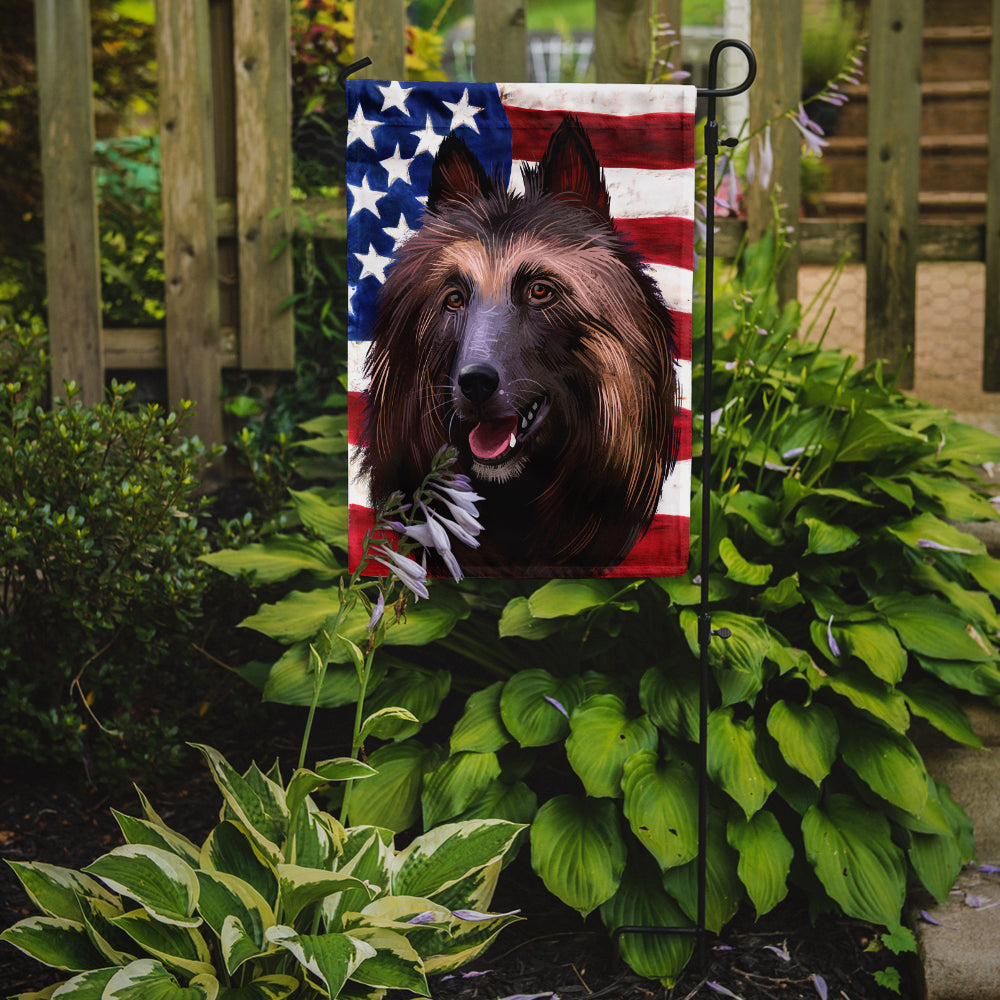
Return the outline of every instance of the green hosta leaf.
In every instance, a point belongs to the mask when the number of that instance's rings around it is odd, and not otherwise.
[[[871,483],[895,501],[908,509],[912,509],[914,503],[913,490],[903,482],[890,478],[870,475],[864,477]]]
[[[952,693],[941,685],[929,680],[915,681],[904,683],[900,689],[912,713],[925,719],[950,738],[963,745],[977,748],[982,746],[982,741],[973,729],[969,718]]]
[[[516,597],[509,601],[502,612],[499,622],[499,634],[500,638],[517,637],[528,639],[543,639],[561,630],[565,625],[557,619],[547,619],[537,618],[532,615],[527,597]]]
[[[605,604],[612,598],[618,589],[612,582],[598,579],[555,579],[546,583],[528,598],[529,610],[534,618],[547,619],[575,615]]]
[[[723,695],[723,704],[728,705],[743,701],[751,701],[763,685],[763,664],[771,645],[770,634],[762,622],[749,616],[728,612],[714,612],[712,616],[712,630],[730,629],[730,637],[713,636],[709,645],[708,657]],[[680,621],[693,655],[700,656],[698,637],[698,617],[694,612],[685,610],[680,614]]]
[[[530,669],[518,672],[505,683],[500,700],[501,715],[504,726],[522,746],[544,746],[564,738],[569,730],[569,716],[584,697],[582,681],[577,677],[560,679],[541,669]]]
[[[966,691],[974,695],[991,696],[1000,695],[1000,669],[992,663],[985,662],[975,663],[968,661],[954,661],[942,660],[918,655],[917,660],[925,671],[951,687]]]
[[[377,771],[376,775],[360,783],[352,789],[350,804],[350,818],[352,825],[370,825],[400,832],[413,825],[420,816],[420,797],[425,773],[435,767],[438,761],[436,752],[414,741],[406,741],[381,747],[369,756],[369,762]]]
[[[991,595],[982,591],[972,589],[948,579],[933,566],[925,562],[913,568],[910,579],[919,586],[912,589],[925,589],[938,594],[968,619],[976,623],[989,633],[995,635],[1000,631],[1000,619]]]
[[[708,817],[706,853],[706,890],[705,927],[717,934],[735,913],[745,893],[737,873],[737,855],[727,844],[725,823],[721,814],[713,810]],[[692,920],[697,920],[698,900],[697,859],[684,865],[670,869],[663,873],[662,879],[665,889],[679,904],[686,915]]]
[[[916,549],[925,548],[921,543],[931,542],[935,545],[975,555],[985,554],[985,546],[983,542],[929,513],[923,513],[907,521],[887,526],[886,530],[910,547]]]
[[[865,710],[899,732],[905,732],[909,724],[909,714],[901,694],[873,676],[866,670],[842,667],[829,674],[824,674],[813,666],[806,672],[807,680],[814,689],[825,687],[846,699],[858,708]]]
[[[289,490],[293,505],[302,523],[317,535],[325,542],[336,545],[346,550],[348,518],[348,506],[341,504],[331,504],[315,491],[303,491]]]
[[[783,833],[775,815],[762,809],[749,820],[739,816],[730,821],[727,828],[727,838],[730,846],[739,852],[737,872],[755,908],[758,919],[781,901],[788,894],[787,880],[795,850]]]
[[[943,462],[958,461],[977,466],[985,462],[1000,462],[1000,446],[996,435],[980,428],[950,420],[944,431],[944,441],[937,454],[937,459]]]
[[[592,695],[573,711],[570,722],[571,733],[566,742],[566,753],[569,764],[581,780],[588,795],[615,798],[620,797],[623,766],[628,758],[638,750],[654,750],[658,741],[657,728],[646,715],[630,720],[626,715],[624,702],[616,695]]]
[[[403,720],[392,721],[386,720],[380,727],[379,738],[406,739],[418,732],[422,725],[435,717],[444,698],[450,689],[451,675],[448,671],[411,668],[394,670],[374,691],[366,702],[366,708],[373,712],[384,708],[402,708],[408,711],[419,721],[411,722]]]
[[[477,871],[500,861],[513,844],[522,826],[500,820],[477,820],[443,825],[418,836],[402,851],[397,854],[393,862],[392,893],[426,897],[433,899],[451,886]]]
[[[338,872],[321,870],[286,864],[278,864],[277,869],[278,873],[283,915],[285,919],[294,921],[304,908],[329,896],[348,889],[358,889],[367,890],[362,881],[352,876]]]
[[[385,928],[360,926],[351,930],[351,935],[354,939],[364,941],[375,949],[375,955],[365,960],[351,975],[352,980],[369,986],[387,989],[403,989],[422,996],[430,996],[421,957],[402,934]]]
[[[62,970],[79,971],[105,966],[105,960],[94,947],[83,924],[66,918],[35,916],[20,921],[0,933],[0,940],[7,942],[43,964]]]
[[[878,458],[892,447],[925,444],[926,438],[922,435],[893,423],[871,411],[860,411],[852,421],[842,441],[836,456],[837,462],[863,462]]]
[[[658,727],[674,738],[682,740],[697,741],[699,729],[699,679],[690,662],[676,664],[669,675],[659,668],[649,668],[641,678],[639,692],[639,704]]]
[[[309,642],[301,642],[290,646],[271,667],[263,684],[262,700],[281,704],[310,706],[316,696],[315,692],[316,676],[311,662]],[[331,662],[324,674],[316,707],[333,708],[356,702],[359,694],[359,683],[356,671],[353,666],[340,666]],[[388,657],[378,656],[374,662],[369,682],[370,689],[377,686],[385,676]],[[336,648],[344,649],[339,643]]]
[[[322,580],[334,579],[345,572],[345,568],[339,565],[328,545],[323,542],[312,541],[296,536],[273,535],[262,543],[252,543],[238,549],[217,551],[201,556],[201,560],[232,576],[249,575],[255,584],[267,584],[289,579],[299,573],[306,572]]]
[[[255,783],[240,775],[228,763],[220,753],[205,745],[192,744],[204,754],[217,784],[228,806],[249,832],[268,859],[275,863],[281,855],[278,846],[287,832],[288,815],[283,788],[268,779]]]
[[[251,885],[233,876],[217,872],[198,871],[198,877],[200,886],[199,911],[216,935],[225,943],[224,927],[228,920],[238,921],[240,933],[236,937],[240,940],[249,939],[252,953],[236,956],[232,947],[224,948],[227,970],[232,975],[243,961],[260,953],[265,949],[264,930],[276,922],[271,906]],[[234,933],[231,929],[228,936],[232,938]]]
[[[775,585],[764,590],[754,598],[757,607],[764,613],[770,612],[775,613],[787,610],[805,602],[805,600],[800,591],[799,576],[797,572],[782,579]]]
[[[845,762],[878,795],[907,812],[920,815],[927,798],[927,775],[920,756],[909,739],[901,734],[879,727],[856,718],[851,720],[849,737],[841,742],[840,752]]]
[[[972,574],[978,584],[995,597],[1000,597],[1000,560],[988,555],[981,555],[971,558],[964,559],[965,568]]]
[[[833,633],[842,651],[856,657],[866,664],[873,675],[891,685],[897,684],[906,672],[907,654],[893,630],[877,622],[860,622],[834,626]]]
[[[792,767],[809,778],[818,786],[829,773],[835,760],[839,736],[836,720],[832,711],[816,701],[806,706],[778,699],[773,705],[767,718],[767,729],[778,744],[783,758]]]
[[[426,776],[421,800],[425,828],[433,827],[444,821],[455,818],[479,798],[487,787],[500,775],[501,768],[494,753],[463,752],[452,755],[436,770]]]
[[[143,844],[156,847],[173,853],[192,866],[198,865],[199,848],[184,836],[158,823],[129,816],[112,809],[113,814],[127,842],[131,844]]]
[[[222,988],[217,1000],[284,1000],[292,995],[299,986],[299,980],[287,975],[274,974],[260,977],[243,986],[231,988]]]
[[[503,724],[500,709],[500,697],[503,686],[503,681],[498,681],[476,692],[468,698],[463,715],[455,725],[451,736],[450,747],[452,754],[460,751],[495,752],[508,743],[512,739]]]
[[[761,808],[776,784],[758,763],[756,752],[757,737],[753,717],[740,722],[733,718],[733,708],[727,707],[713,710],[709,715],[708,726],[707,766],[710,778],[739,804],[748,818]]]
[[[910,834],[909,859],[922,883],[939,903],[945,903],[964,862],[963,854],[957,838],[952,834],[931,834],[915,832]]]
[[[875,607],[884,614],[889,623],[897,632],[904,646],[918,654],[944,660],[968,660],[974,662],[982,662],[996,658],[996,653],[978,631],[951,607],[931,596],[884,595],[874,598]]]
[[[739,552],[736,546],[727,536],[719,541],[719,554],[727,569],[727,577],[736,582],[751,586],[762,586],[767,583],[773,570],[773,564],[756,564],[748,562]]]
[[[7,861],[36,907],[48,916],[65,918],[74,921],[80,921],[83,917],[79,897],[88,896],[114,903],[116,899],[97,880],[74,870],[38,862]]]
[[[804,522],[808,528],[808,541],[805,555],[829,555],[843,552],[856,544],[860,536],[854,530],[847,526],[830,524],[815,518],[806,517]]]
[[[456,819],[463,820],[497,818],[524,825],[530,824],[536,814],[538,806],[536,794],[523,782],[519,781],[509,785],[502,780],[495,780],[483,789],[479,796]]]
[[[615,804],[605,799],[581,799],[567,794],[549,799],[541,806],[532,825],[530,837],[532,865],[550,892],[585,916],[617,892],[626,863],[626,848],[622,838]]]
[[[346,934],[336,933],[317,935],[299,935],[289,926],[278,925],[268,929],[267,936],[270,942],[289,951],[303,968],[309,972],[311,978],[321,984],[331,996],[337,996],[347,980],[365,960],[375,957],[376,950],[365,942]]]
[[[944,516],[953,521],[994,520],[996,513],[987,499],[954,478],[946,476],[928,476],[911,472],[906,477],[916,488],[922,494],[939,506]]]
[[[748,524],[757,535],[770,546],[780,546],[784,538],[779,507],[772,498],[745,490],[740,490],[725,499],[725,511],[727,515],[734,515]]]
[[[216,1000],[219,994],[219,982],[210,974],[198,975],[185,987],[180,986],[174,976],[155,960],[140,959],[117,971],[108,982],[102,995],[102,1000]]]
[[[622,783],[624,798],[623,811],[635,836],[656,860],[662,870],[686,863],[696,856],[698,851],[697,782],[690,765],[677,760],[660,760],[652,749],[635,753],[625,762]]]
[[[899,923],[905,892],[905,867],[901,850],[892,842],[889,823],[882,814],[843,794],[832,794],[822,803],[810,808],[803,819],[802,828],[807,858],[827,892],[841,907],[848,916],[890,926]]]
[[[616,893],[600,906],[600,915],[608,931],[613,933],[619,927],[649,926],[656,927],[687,927],[691,923],[675,901],[663,889],[654,866],[637,857],[630,858]],[[620,955],[638,975],[657,980],[670,988],[691,958],[694,946],[694,935],[668,934],[625,933],[619,939]]]
[[[129,844],[114,849],[88,866],[85,871],[98,877],[113,891],[136,901],[154,918],[165,923],[182,927],[195,927],[202,921],[195,913],[199,892],[198,880],[191,866],[171,852],[142,844]]]
[[[189,975],[210,975],[214,972],[210,953],[202,935],[192,928],[162,923],[148,914],[145,910],[138,909],[113,918],[112,923],[124,932],[145,950],[170,968],[180,970]]]
[[[359,732],[360,739],[364,740],[371,736],[384,740],[391,739],[397,736],[404,738],[418,731],[422,724],[420,719],[406,708],[395,706],[378,709],[366,717]]]
[[[211,832],[202,847],[199,868],[211,872],[219,872],[232,875],[249,884],[273,907],[277,902],[277,877],[272,864],[255,844],[244,826],[231,821],[223,821]]]

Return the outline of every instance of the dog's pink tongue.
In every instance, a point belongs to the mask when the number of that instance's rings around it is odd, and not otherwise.
[[[482,459],[492,459],[502,454],[510,445],[510,441],[517,428],[518,420],[516,414],[509,417],[496,420],[486,420],[479,422],[469,435],[470,448],[475,456]]]

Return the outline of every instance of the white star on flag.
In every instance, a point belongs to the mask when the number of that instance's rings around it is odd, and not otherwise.
[[[377,203],[387,192],[374,191],[369,188],[367,176],[364,176],[360,186],[348,184],[348,188],[353,197],[350,213],[350,217],[359,211],[368,210],[379,219],[379,213],[377,209]]]
[[[369,121],[364,118],[363,111],[360,104],[353,118],[349,120],[347,146],[356,140],[360,140],[370,148],[375,149],[374,129],[380,127],[382,123],[377,121]]]
[[[399,221],[396,227],[386,227],[384,231],[394,239],[393,252],[401,246],[412,236],[415,234],[415,230],[410,228],[403,213],[400,213]]]
[[[411,134],[417,137],[419,141],[416,149],[414,153],[414,158],[424,152],[428,152],[434,157],[437,153],[439,148],[445,137],[434,132],[430,114],[426,116],[424,129],[420,131],[413,131]]]
[[[451,131],[455,131],[459,126],[466,125],[478,133],[478,127],[474,119],[475,115],[484,109],[476,106],[469,105],[469,92],[466,88],[459,102],[455,103],[445,101],[441,102],[452,112]]]
[[[399,81],[392,81],[386,86],[378,86],[378,90],[382,93],[384,99],[381,110],[383,112],[390,108],[395,107],[405,114],[409,114],[405,103],[408,90],[402,88]]]
[[[413,158],[402,158],[400,155],[400,148],[397,142],[394,154],[389,158],[379,161],[381,166],[385,168],[388,174],[388,188],[397,180],[402,180],[406,185],[411,183],[409,175],[409,166],[413,162]]]
[[[392,263],[392,258],[379,255],[370,243],[368,251],[363,254],[355,252],[354,256],[362,263],[362,270],[358,280],[361,280],[368,276],[373,276],[381,283],[385,283],[385,268]]]

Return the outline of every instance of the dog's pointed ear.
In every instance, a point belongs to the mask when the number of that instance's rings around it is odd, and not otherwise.
[[[462,140],[452,133],[442,141],[432,166],[431,179],[428,194],[427,208],[432,211],[442,202],[451,200],[470,201],[485,191],[489,184],[486,173],[479,161]]]
[[[605,215],[609,215],[609,198],[603,173],[592,145],[578,119],[573,116],[567,116],[553,134],[541,162],[543,189],[556,196],[565,195],[576,197]]]

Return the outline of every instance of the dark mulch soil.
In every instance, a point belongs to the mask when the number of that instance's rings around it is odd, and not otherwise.
[[[826,918],[812,928],[802,904],[790,901],[756,925],[750,916],[741,914],[720,938],[706,941],[706,969],[688,969],[672,991],[635,975],[616,958],[595,917],[584,923],[547,894],[522,857],[502,875],[494,907],[500,910],[520,908],[526,919],[503,932],[489,951],[467,969],[449,978],[431,977],[434,1000],[496,1000],[514,995],[625,1000],[683,1000],[734,995],[749,1000],[786,1000],[827,995],[833,1000],[885,1000],[891,996],[875,984],[872,973],[894,963],[903,973],[902,997],[917,995],[902,963],[883,952],[865,951],[872,940],[872,929],[856,922]],[[110,807],[136,815],[140,812],[134,794],[122,792],[109,797],[72,782],[72,776],[7,775],[0,779],[0,859],[37,860],[73,868],[80,868],[122,841]],[[205,835],[216,818],[220,799],[206,769],[192,751],[192,768],[149,794],[155,807],[167,823],[197,840]],[[0,996],[42,987],[61,978],[5,944],[0,944]],[[31,906],[9,868],[0,865],[0,928],[32,914]],[[240,744],[219,740],[220,747],[237,764],[246,759]],[[279,719],[275,741],[291,747],[292,728]]]

